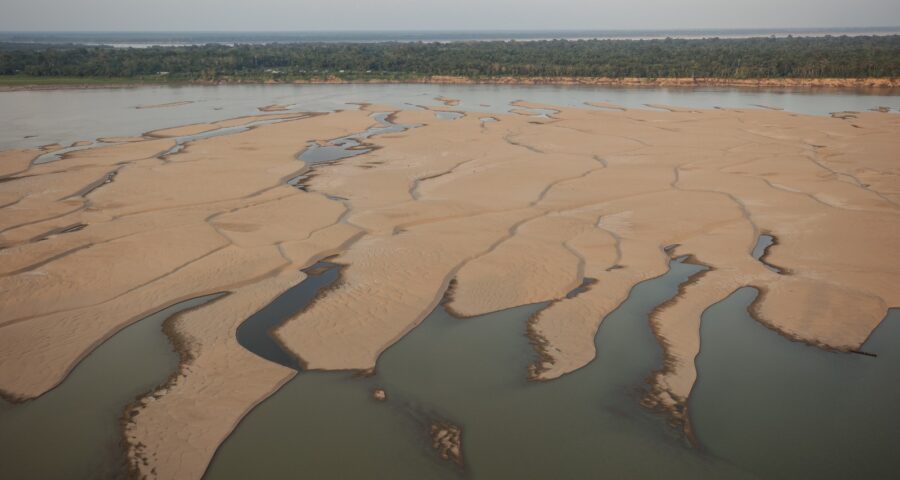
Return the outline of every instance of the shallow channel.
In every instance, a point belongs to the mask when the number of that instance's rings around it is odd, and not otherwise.
[[[767,269],[780,274],[785,272],[782,269],[771,264],[766,261],[766,257],[771,247],[777,245],[777,241],[774,236],[767,234],[760,234],[758,237],[757,242],[752,251],[751,255],[757,260],[759,260]]]
[[[172,137],[168,137],[175,141],[175,145],[166,151],[161,153],[158,157],[162,159],[180,152],[184,149],[187,143],[199,140],[246,132],[255,127],[288,121],[294,119],[270,119],[253,121],[243,125],[229,127],[217,128],[195,134]],[[35,158],[32,163],[37,164],[49,163],[63,159],[66,154],[83,150],[108,147],[113,145],[117,145],[117,143],[94,142],[88,145],[68,147],[46,153]]]
[[[126,406],[138,397],[166,381],[177,369],[179,358],[162,329],[163,322],[177,313],[202,305],[218,298],[224,294],[213,294],[184,301],[159,311],[123,329],[98,347],[80,362],[60,385],[36,399],[20,404],[13,404],[0,400],[0,479],[24,479],[59,480],[124,478],[125,456],[120,420]]]
[[[236,331],[236,337],[240,345],[259,356],[272,362],[297,370],[301,369],[296,356],[285,350],[272,334],[275,328],[307,307],[323,289],[333,285],[340,275],[340,265],[323,261],[303,270],[307,276],[303,281],[281,294],[277,298],[243,322]]]

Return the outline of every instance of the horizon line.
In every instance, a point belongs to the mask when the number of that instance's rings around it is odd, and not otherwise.
[[[759,31],[763,30],[780,31],[802,30],[813,31],[846,30],[873,30],[880,29],[900,31],[900,25],[873,25],[871,26],[841,26],[819,27],[798,26],[792,27],[703,27],[659,28],[511,28],[485,29],[337,29],[262,30],[245,30],[241,29],[225,30],[38,30],[6,30],[0,29],[0,33],[136,33],[290,33],[294,34],[299,33],[456,33],[465,32],[476,33],[499,32],[515,32],[519,33],[530,32],[540,33],[546,32],[674,32],[721,31]]]

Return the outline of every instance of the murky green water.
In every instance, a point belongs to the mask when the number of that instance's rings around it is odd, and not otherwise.
[[[656,306],[677,294],[678,286],[703,268],[676,259],[665,276],[636,285],[626,302],[605,319],[595,339],[597,358],[584,368],[551,382],[526,382],[524,375],[535,354],[524,335],[527,319],[545,305],[529,305],[460,321],[439,307],[418,327],[382,355],[375,375],[363,378],[347,372],[303,372],[251,412],[219,449],[207,474],[207,479],[282,478],[511,478],[534,479],[557,478],[891,478],[899,465],[895,453],[900,447],[900,423],[895,421],[900,392],[895,380],[900,372],[900,312],[894,309],[862,349],[878,357],[833,353],[789,341],[751,319],[745,311],[756,295],[754,288],[741,289],[703,315],[699,378],[690,403],[691,421],[702,448],[693,448],[659,415],[638,406],[648,374],[661,366],[661,350],[649,327],[648,314]],[[122,455],[118,418],[127,402],[165,380],[178,363],[159,325],[172,314],[214,299],[210,296],[175,305],[126,328],[90,354],[57,389],[23,405],[0,404],[0,478],[32,479],[109,478],[121,477]],[[430,448],[429,426],[436,419],[462,426],[464,468],[443,460]],[[323,269],[310,276],[309,292],[327,284],[335,270]],[[380,403],[372,398],[373,388],[385,388],[389,400]],[[278,310],[287,312],[311,299],[295,295],[285,300],[301,302]]]
[[[703,447],[711,454],[758,473],[764,478],[791,479],[807,478],[824,479],[881,479],[896,478],[900,469],[900,418],[897,413],[900,399],[900,310],[894,308],[861,349],[878,357],[829,352],[786,339],[752,319],[746,311],[758,293],[754,288],[743,288],[709,309],[703,315],[701,333],[702,349],[697,361],[699,379],[693,390],[689,408],[694,430]]]
[[[524,375],[535,354],[524,334],[527,319],[543,305],[526,306],[464,320],[456,319],[439,307],[425,322],[382,355],[374,377],[356,378],[347,373],[303,372],[249,414],[220,449],[208,473],[207,479],[288,478],[300,473],[313,478],[434,478],[467,476],[481,478],[703,478],[740,477],[741,471],[697,453],[666,425],[665,419],[638,406],[645,377],[661,363],[660,349],[648,326],[648,312],[677,293],[678,285],[702,267],[673,261],[671,271],[663,277],[637,285],[628,301],[604,321],[596,340],[598,356],[589,366],[553,382],[527,382]],[[446,420],[462,426],[465,470],[439,459],[429,446],[428,427],[432,419]],[[374,387],[386,388],[389,401],[381,403],[370,398]]]
[[[184,301],[155,313],[124,329],[102,344],[81,362],[59,386],[36,399],[15,406],[0,399],[0,479],[19,480],[31,479],[40,480],[106,479],[124,477],[124,452],[119,421],[125,407],[139,396],[164,383],[177,368],[179,358],[161,329],[163,322],[176,313],[204,304],[222,295],[215,294]]]

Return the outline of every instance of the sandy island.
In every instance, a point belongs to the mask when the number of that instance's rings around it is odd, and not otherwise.
[[[387,106],[309,116],[293,114],[267,117],[283,120],[239,133],[190,142],[182,152],[160,158],[175,143],[171,137],[249,123],[257,117],[157,131],[129,142],[72,152],[58,162],[30,165],[41,150],[0,152],[0,392],[11,400],[33,399],[57,385],[81,358],[124,326],[179,300],[219,291],[233,292],[222,299],[179,316],[170,329],[183,351],[184,363],[171,382],[136,402],[125,427],[131,469],[144,478],[201,478],[218,446],[248,411],[296,374],[244,350],[234,338],[237,325],[304,277],[299,270],[328,255],[345,265],[341,281],[309,309],[276,329],[276,337],[310,369],[370,370],[382,352],[425,319],[455,281],[448,309],[460,316],[473,316],[519,305],[552,301],[528,322],[537,360],[528,373],[534,380],[550,380],[580,368],[595,358],[594,336],[604,317],[618,306],[636,283],[664,274],[671,256],[686,255],[710,268],[654,312],[650,322],[665,351],[665,362],[650,380],[652,391],[643,403],[666,410],[677,423],[688,420],[687,399],[695,380],[701,312],[742,286],[756,286],[762,293],[752,309],[757,320],[789,337],[827,348],[853,351],[863,343],[891,307],[900,306],[900,164],[900,116],[872,112],[816,117],[769,110],[622,109],[605,103],[592,108],[567,108],[518,102],[517,108],[556,110],[552,117],[537,122],[532,115],[492,114],[497,121],[483,122],[476,113],[448,122],[425,110],[398,110],[393,121],[419,127],[368,139],[378,148],[367,154],[316,167],[302,190],[285,184],[306,168],[294,156],[307,145],[360,132],[376,124],[369,114]],[[764,260],[785,270],[780,275],[750,255],[762,233],[778,238]],[[566,295],[590,278],[580,295]]]

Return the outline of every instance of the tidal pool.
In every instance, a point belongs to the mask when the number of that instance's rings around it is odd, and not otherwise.
[[[125,406],[167,380],[177,369],[179,358],[162,329],[163,322],[177,313],[200,306],[218,298],[224,294],[213,294],[184,301],[161,310],[123,329],[98,347],[76,366],[60,385],[36,399],[14,405],[0,399],[0,478],[13,480],[26,479],[54,480],[125,478],[125,454],[120,422]]]

